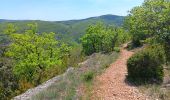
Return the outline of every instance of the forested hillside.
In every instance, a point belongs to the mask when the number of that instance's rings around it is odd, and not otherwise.
[[[7,25],[7,24],[11,23],[18,27],[18,30],[23,31],[27,28],[27,24],[33,23],[37,23],[38,27],[38,31],[39,33],[46,32],[50,32],[59,33],[61,37],[70,38],[77,41],[85,32],[85,31],[89,25],[95,24],[99,22],[101,22],[105,24],[106,25],[114,25],[119,26],[123,25],[124,16],[108,15],[103,15],[103,16],[87,18],[87,19],[78,20],[60,21],[49,21],[31,20],[0,20],[0,32],[4,31],[3,30]]]

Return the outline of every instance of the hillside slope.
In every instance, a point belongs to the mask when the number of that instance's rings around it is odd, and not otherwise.
[[[79,88],[82,84],[83,84],[87,82],[88,81],[85,81],[83,77],[86,76],[87,73],[92,72],[95,74],[97,74],[101,73],[106,66],[109,65],[117,59],[119,55],[117,52],[113,52],[108,54],[96,53],[88,57],[88,59],[79,64],[79,67],[75,68],[69,68],[64,74],[60,75],[57,76],[40,85],[37,87],[30,89],[24,93],[15,97],[14,100],[57,100],[81,100],[80,98],[83,96],[85,95],[80,93]]]
[[[17,30],[23,31],[26,27],[27,24],[32,23],[37,23],[38,25],[38,32],[53,32],[62,34],[62,37],[67,38],[73,38],[74,40],[78,40],[85,32],[85,31],[89,25],[94,24],[96,24],[98,22],[102,22],[107,25],[112,25],[121,26],[123,23],[124,18],[123,16],[111,15],[102,15],[104,16],[93,17],[85,19],[78,20],[60,21],[49,21],[31,20],[8,20],[0,19],[0,32],[4,31],[3,30],[7,25],[7,24],[11,23],[15,25],[20,29]]]

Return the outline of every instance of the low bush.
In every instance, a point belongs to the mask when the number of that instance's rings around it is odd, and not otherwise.
[[[114,51],[116,52],[120,52],[120,48],[118,47],[114,47]]]
[[[4,58],[0,58],[0,100],[7,100],[14,96],[15,94],[16,96],[15,90],[18,89],[18,81],[14,74],[12,72],[12,64],[9,59]]]
[[[144,34],[140,34],[139,36],[139,34],[135,34],[134,36],[133,34],[132,43],[132,47],[135,47],[133,48],[138,47],[139,47],[143,45],[141,41],[144,40],[145,40],[145,38]]]
[[[92,80],[94,76],[94,72],[93,71],[90,71],[86,72],[83,76],[83,80],[87,82],[91,81]]]
[[[131,81],[139,83],[156,82],[160,83],[161,82],[162,82],[164,74],[163,72],[163,68],[162,64],[164,63],[164,52],[162,48],[162,46],[158,45],[153,45],[155,46],[148,47],[145,49],[135,54],[130,58],[129,59],[127,63],[128,69],[128,79]]]

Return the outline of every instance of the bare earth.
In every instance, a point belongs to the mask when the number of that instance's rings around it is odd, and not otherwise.
[[[126,63],[128,58],[132,56],[133,52],[122,49],[120,55],[120,56],[115,63],[114,63],[107,69],[106,70],[102,75],[99,76],[98,75],[94,84],[94,90],[92,91],[92,95],[91,100],[148,100],[146,96],[138,91],[137,87],[134,86],[129,84],[124,80],[126,80],[127,70]]]

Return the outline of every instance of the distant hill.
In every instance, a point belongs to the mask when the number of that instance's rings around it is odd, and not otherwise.
[[[18,20],[12,20],[0,19],[0,22],[13,22]]]
[[[4,22],[4,20],[2,19],[0,19],[0,22]]]
[[[49,21],[31,20],[10,20],[0,19],[0,33],[7,25],[7,24],[11,23],[17,26],[20,31],[22,31],[26,28],[27,24],[32,23],[37,23],[38,25],[38,32],[53,32],[58,33],[67,39],[70,38],[75,39],[73,40],[78,40],[78,38],[82,36],[85,32],[85,31],[89,25],[94,24],[96,24],[98,22],[102,22],[107,25],[112,25],[121,26],[123,24],[124,16],[110,15],[102,15],[104,16],[93,17],[85,19],[77,20],[59,21]]]

